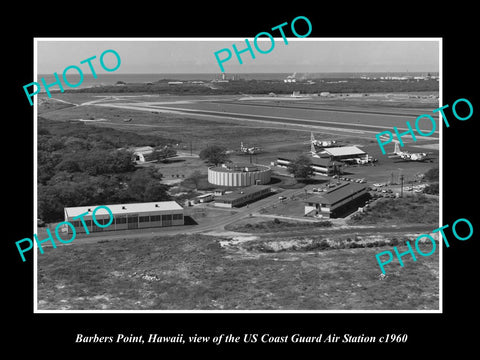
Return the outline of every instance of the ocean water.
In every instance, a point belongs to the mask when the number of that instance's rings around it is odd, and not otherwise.
[[[221,74],[217,73],[170,73],[148,74],[132,74],[110,73],[98,73],[96,80],[91,73],[84,73],[84,77],[83,82],[76,88],[81,88],[108,85],[114,85],[118,81],[122,81],[128,83],[142,83],[153,82],[165,79],[171,80],[186,81],[198,80],[205,81],[210,81],[221,78]],[[407,72],[371,73],[358,73],[345,72],[341,73],[296,73],[297,80],[342,78],[358,78],[362,76],[378,77],[381,76],[416,76],[427,75],[424,73]],[[237,74],[226,74],[227,79],[231,79],[234,76],[241,79],[248,80],[283,80],[292,73],[239,73]],[[53,74],[38,74],[36,82],[41,83],[42,77],[48,85],[56,81]],[[80,80],[80,75],[73,73],[69,73],[66,78],[70,84],[77,84]],[[64,82],[60,73],[58,74],[65,89],[70,89]],[[52,89],[59,89],[56,84]],[[431,75],[439,75],[432,72]]]

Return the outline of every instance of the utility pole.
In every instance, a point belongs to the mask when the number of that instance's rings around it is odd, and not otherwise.
[[[400,175],[401,185],[401,196],[403,199],[403,189],[404,179],[404,175],[402,174]]]

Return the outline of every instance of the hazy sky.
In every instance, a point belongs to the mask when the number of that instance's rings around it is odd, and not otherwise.
[[[62,73],[64,68],[70,65],[76,65],[89,74],[88,64],[81,65],[80,61],[96,55],[97,59],[91,61],[98,73],[105,73],[99,63],[100,54],[107,49],[114,49],[121,56],[121,66],[114,73],[220,73],[220,68],[213,53],[226,47],[232,51],[232,58],[223,64],[226,73],[271,72],[384,72],[439,72],[439,42],[434,39],[421,40],[407,39],[360,40],[308,38],[303,39],[289,38],[287,46],[281,37],[276,39],[274,48],[269,54],[262,54],[257,51],[250,39],[256,58],[252,59],[249,51],[241,54],[243,65],[239,63],[232,49],[234,43],[240,51],[246,47],[244,38],[221,39],[217,40],[207,39],[164,39],[160,41],[133,39],[121,40],[111,39],[95,40],[95,38],[79,40],[64,38],[59,41],[37,38],[37,72],[41,74]],[[112,54],[106,54],[105,59],[107,66],[115,66],[115,59]],[[258,41],[259,47],[267,51],[271,45],[270,40],[265,37],[266,42]]]

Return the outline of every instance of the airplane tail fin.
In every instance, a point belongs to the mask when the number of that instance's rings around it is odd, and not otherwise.
[[[396,153],[400,152],[399,142],[395,142],[394,153]]]

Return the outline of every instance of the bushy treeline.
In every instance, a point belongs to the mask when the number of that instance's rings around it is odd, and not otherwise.
[[[38,121],[38,135],[52,135],[52,144],[61,144],[63,141],[57,139],[64,136],[75,137],[65,145],[72,146],[82,146],[86,148],[92,148],[94,147],[107,149],[131,146],[148,146],[157,147],[171,144],[176,141],[171,139],[167,139],[157,135],[150,135],[148,134],[142,135],[132,132],[107,127],[103,127],[92,125],[86,125],[85,123],[77,121],[60,121],[48,120],[39,116]]]
[[[144,136],[133,133],[70,122],[68,123],[39,119],[37,171],[38,179],[38,213],[40,218],[47,222],[59,221],[63,219],[63,207],[136,202],[141,202],[169,200],[168,187],[160,183],[162,176],[158,171],[153,168],[136,169],[132,160],[132,154],[125,150],[117,150],[121,147],[167,144],[167,140],[160,137],[149,135]]]

